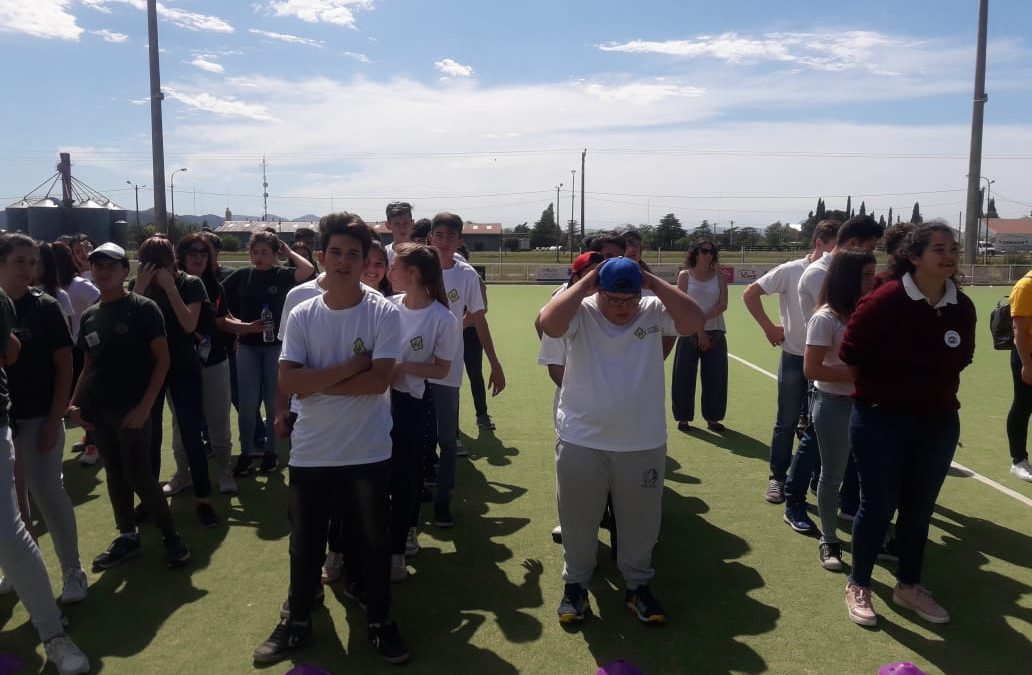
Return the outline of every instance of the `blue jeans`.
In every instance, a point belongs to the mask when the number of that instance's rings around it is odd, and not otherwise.
[[[838,543],[837,530],[838,502],[839,489],[842,485],[850,455],[849,436],[849,426],[853,403],[851,396],[830,394],[815,389],[813,397],[812,418],[819,444],[821,467],[817,496],[818,509],[820,518],[821,541],[829,543]]]
[[[239,435],[241,454],[246,455],[261,454],[255,451],[255,430],[259,404],[263,402],[267,416],[265,423],[267,432],[273,429],[276,410],[276,401],[278,362],[281,346],[277,344],[255,346],[249,345],[240,345],[237,352],[238,416]],[[269,451],[275,451],[274,440],[270,438]]]
[[[435,503],[449,504],[455,484],[457,443],[459,411],[459,388],[438,384],[430,384],[436,418],[436,431],[440,452]]]
[[[206,453],[203,443],[202,431],[205,426],[203,407],[203,390],[201,368],[199,364],[188,366],[169,369],[161,394],[156,400],[151,413],[151,435],[150,446],[152,470],[158,479],[163,435],[163,411],[167,392],[178,428],[179,436],[187,459],[195,497],[203,499],[210,497],[211,487]]]
[[[721,331],[707,331],[711,344],[710,350],[700,350],[697,336],[684,336],[677,339],[674,359],[671,392],[673,415],[678,422],[693,421],[697,374],[701,373],[701,416],[708,422],[720,422],[726,415],[728,389],[728,351],[725,333]]]
[[[905,584],[920,584],[924,552],[931,518],[936,500],[953,458],[959,437],[959,416],[956,411],[935,415],[893,414],[877,406],[857,401],[851,417],[849,433],[852,451],[860,477],[861,501],[853,526],[853,566],[850,581],[864,587],[870,587],[872,570],[894,511],[898,508],[896,535],[899,551],[898,582]]]
[[[795,429],[806,399],[807,382],[803,373],[803,357],[782,351],[778,372],[778,386],[777,415],[770,448],[770,470],[769,479],[785,482],[792,458],[792,452],[795,439]]]

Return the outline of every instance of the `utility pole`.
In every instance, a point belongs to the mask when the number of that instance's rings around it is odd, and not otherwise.
[[[561,236],[561,229],[558,225],[558,212],[560,196],[560,191],[564,184],[561,182],[555,187],[557,195],[553,210],[554,223],[559,230]],[[559,263],[559,253],[561,237],[557,240],[555,248],[556,252],[556,263]]]
[[[155,225],[159,231],[168,232],[168,226],[165,199],[163,135],[162,120],[162,104],[163,96],[160,85],[158,30],[156,0],[147,0],[150,83],[150,94],[152,145],[154,212]]]
[[[174,208],[174,177],[176,173],[187,171],[187,168],[181,168],[173,171],[170,177],[171,205],[171,216],[169,222],[170,225],[174,224],[175,213]],[[171,226],[165,231],[171,235]]]
[[[583,241],[585,237],[585,175],[586,147],[582,153],[581,176],[581,187],[580,221],[580,230],[581,240]]]
[[[574,258],[573,248],[574,246],[574,230],[575,222],[574,215],[575,201],[576,185],[575,178],[576,170],[571,170],[571,217],[569,227],[569,236],[570,256],[571,264]]]
[[[975,80],[967,192],[967,207],[964,238],[964,264],[974,264],[977,260],[977,250],[979,230],[979,218],[981,203],[979,191],[980,185],[984,115],[984,110],[987,99],[985,88],[988,14],[988,0],[980,0]]]
[[[140,224],[140,219],[139,198],[138,194],[140,187],[146,188],[146,185],[142,185],[134,184],[131,180],[126,180],[126,183],[133,186],[135,192],[136,212],[136,223],[138,227]]]
[[[262,169],[263,191],[263,216],[262,221],[265,222],[268,220],[268,211],[267,202],[269,194],[267,190],[268,186],[266,171],[266,162],[265,155],[263,155],[261,167]]]

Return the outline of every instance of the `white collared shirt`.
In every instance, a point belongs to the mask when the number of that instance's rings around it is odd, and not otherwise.
[[[931,304],[929,300],[918,287],[910,273],[905,273],[901,280],[904,289],[910,299],[916,301],[923,300]],[[956,284],[951,279],[947,279],[945,293],[938,303],[933,306],[933,309],[939,309],[947,305],[958,303]]]

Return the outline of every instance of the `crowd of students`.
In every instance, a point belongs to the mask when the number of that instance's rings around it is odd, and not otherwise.
[[[66,635],[29,523],[30,493],[52,536],[63,575],[62,604],[85,600],[88,580],[79,559],[74,511],[60,476],[66,419],[84,430],[83,462],[102,460],[118,537],[92,562],[95,570],[109,569],[141,551],[140,523],[152,522],[161,533],[168,566],[184,566],[191,557],[165,499],[190,488],[200,524],[218,528],[209,458],[220,494],[235,493],[238,479],[279,468],[275,437],[289,440],[290,589],[273,632],[253,652],[259,664],[282,660],[312,637],[310,616],[325,584],[344,578],[344,593],[366,609],[371,646],[390,664],[411,656],[391,615],[391,584],[407,578],[406,558],[418,554],[419,505],[429,500],[437,528],[455,526],[450,506],[455,486],[462,371],[468,373],[478,427],[494,430],[485,395],[506,388],[487,318],[486,286],[461,253],[463,219],[446,212],[416,223],[408,203],[394,202],[385,211],[394,240],[385,248],[358,215],[334,213],[319,221],[317,261],[306,244],[290,249],[271,231],[252,235],[249,265],[234,271],[219,265],[220,239],[212,232],[189,233],[175,243],[158,235],[140,243],[135,278],[126,251],[109,242],[94,249],[82,236],[43,245],[20,233],[0,235],[0,489],[12,499],[0,499],[0,592],[17,592],[60,673],[88,672],[89,661]],[[852,564],[844,598],[850,620],[867,626],[877,621],[870,590],[873,564],[881,556],[899,560],[894,601],[932,622],[947,622],[949,614],[920,583],[930,516],[957,444],[959,372],[973,359],[975,308],[954,282],[959,248],[946,225],[893,226],[885,237],[890,266],[876,276],[873,250],[884,234],[871,217],[817,224],[811,254],[776,267],[745,289],[744,302],[771,345],[782,349],[766,501],[784,505],[784,521],[796,532],[818,534],[818,561],[828,571],[846,567],[837,520],[852,520]],[[559,525],[552,534],[564,546],[563,593],[557,612],[562,623],[577,623],[589,614],[588,584],[595,568],[600,521],[620,533],[615,559],[625,581],[624,602],[642,623],[663,623],[668,618],[652,589],[652,550],[659,536],[667,441],[664,360],[674,351],[671,403],[679,431],[693,433],[696,380],[701,379],[701,415],[710,431],[723,434],[728,395],[727,286],[714,241],[699,241],[690,248],[674,285],[655,275],[641,258],[641,238],[634,230],[597,236],[571,266],[571,278],[539,312],[540,359],[555,384],[556,476]],[[1031,398],[1032,275],[1012,299],[1016,334],[1012,458],[1021,466]],[[172,413],[174,472],[160,483],[162,414],[167,401]],[[760,297],[780,295],[779,323],[767,316]],[[236,405],[240,451],[232,467],[231,410]],[[816,488],[819,526],[808,516],[807,489]]]

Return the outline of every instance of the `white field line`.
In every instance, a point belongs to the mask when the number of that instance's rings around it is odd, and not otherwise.
[[[953,462],[952,467],[966,476],[974,479],[1032,508],[1032,499],[993,480],[984,476],[957,462]],[[776,374],[770,372],[736,355],[729,353],[729,357],[749,368],[772,379],[777,380]]]

